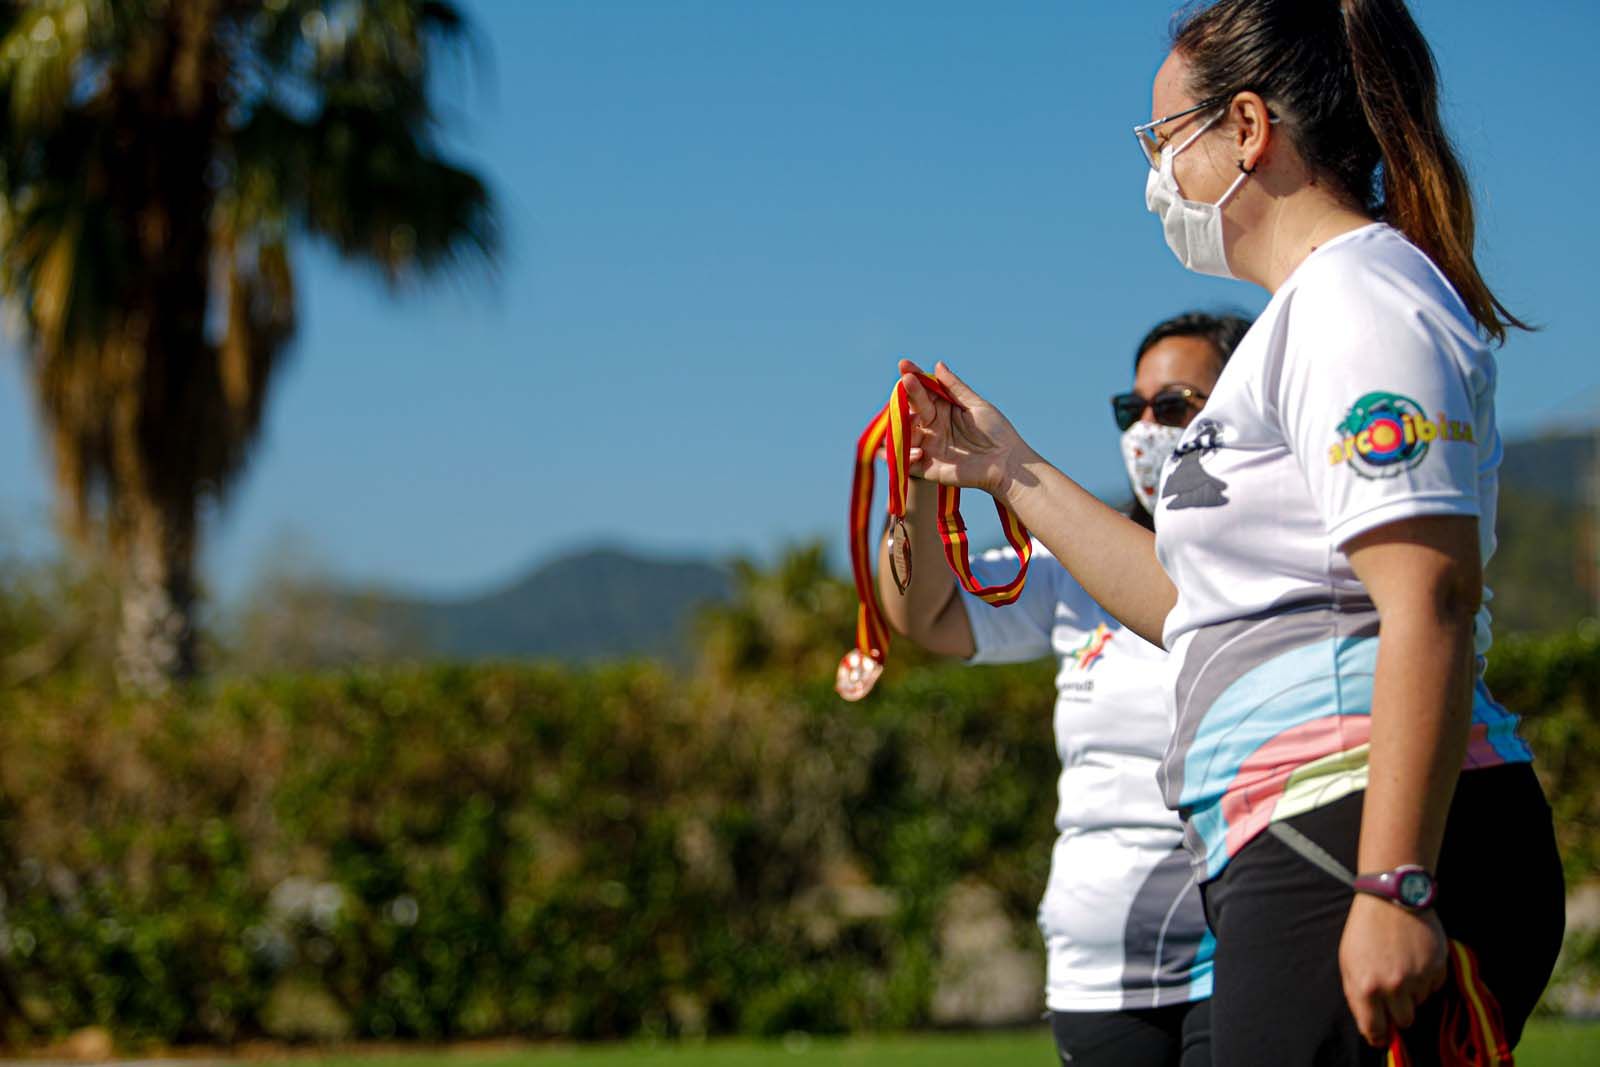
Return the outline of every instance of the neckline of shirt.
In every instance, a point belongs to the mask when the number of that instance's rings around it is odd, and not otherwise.
[[[1314,247],[1296,267],[1285,281],[1285,285],[1297,275],[1305,265],[1320,254],[1363,235],[1373,235],[1382,231],[1397,232],[1387,223],[1380,221],[1373,221],[1354,229],[1341,233]]]

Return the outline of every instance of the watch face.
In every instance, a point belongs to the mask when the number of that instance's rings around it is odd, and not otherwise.
[[[1421,907],[1428,899],[1432,890],[1432,879],[1423,871],[1408,871],[1401,875],[1397,886],[1399,899],[1405,904],[1412,907]]]

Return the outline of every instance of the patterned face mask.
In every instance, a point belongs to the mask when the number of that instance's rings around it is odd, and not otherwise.
[[[1167,459],[1172,455],[1184,433],[1184,427],[1166,426],[1152,421],[1141,421],[1133,424],[1121,436],[1121,448],[1131,488],[1148,513],[1154,514],[1162,469]]]

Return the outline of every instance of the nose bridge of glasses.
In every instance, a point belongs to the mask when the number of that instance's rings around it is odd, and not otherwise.
[[[1185,417],[1189,411],[1191,397],[1196,395],[1193,390],[1185,388],[1163,391],[1149,401],[1149,409],[1155,420],[1167,424],[1171,424]]]
[[[1147,398],[1136,392],[1131,391],[1112,396],[1112,404],[1116,421],[1120,429],[1125,430],[1144,419],[1147,412],[1151,412],[1158,398]]]
[[[1112,405],[1119,428],[1126,430],[1136,423],[1147,420],[1170,426],[1181,425],[1188,415],[1192,399],[1201,395],[1191,387],[1163,389],[1153,397],[1147,398],[1136,392],[1118,394],[1112,398]]]

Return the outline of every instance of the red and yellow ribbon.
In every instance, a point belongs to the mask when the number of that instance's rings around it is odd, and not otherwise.
[[[1514,1067],[1514,1059],[1497,1001],[1482,979],[1476,955],[1464,944],[1453,939],[1447,943],[1452,984],[1446,987],[1444,1015],[1439,1036],[1440,1063],[1447,1067]],[[1391,1040],[1385,1067],[1411,1067],[1411,1059],[1400,1034],[1396,1032]]]
[[[891,636],[879,608],[871,567],[872,554],[870,514],[874,487],[875,456],[887,436],[888,514],[899,519],[905,515],[909,479],[909,429],[912,417],[910,402],[903,382],[897,382],[887,404],[862,432],[857,443],[850,505],[851,565],[859,603],[855,648],[842,659],[836,678],[836,688],[848,701],[864,698],[882,672]],[[938,491],[938,530],[947,561],[963,588],[994,606],[1010,604],[1022,593],[1032,548],[1029,533],[1018,518],[998,500],[994,502],[1006,537],[1021,563],[1014,579],[1001,585],[983,587],[971,570],[968,533],[959,511],[960,488],[940,484]],[[917,373],[918,380],[932,394],[956,407],[960,406],[944,385],[928,374]]]

